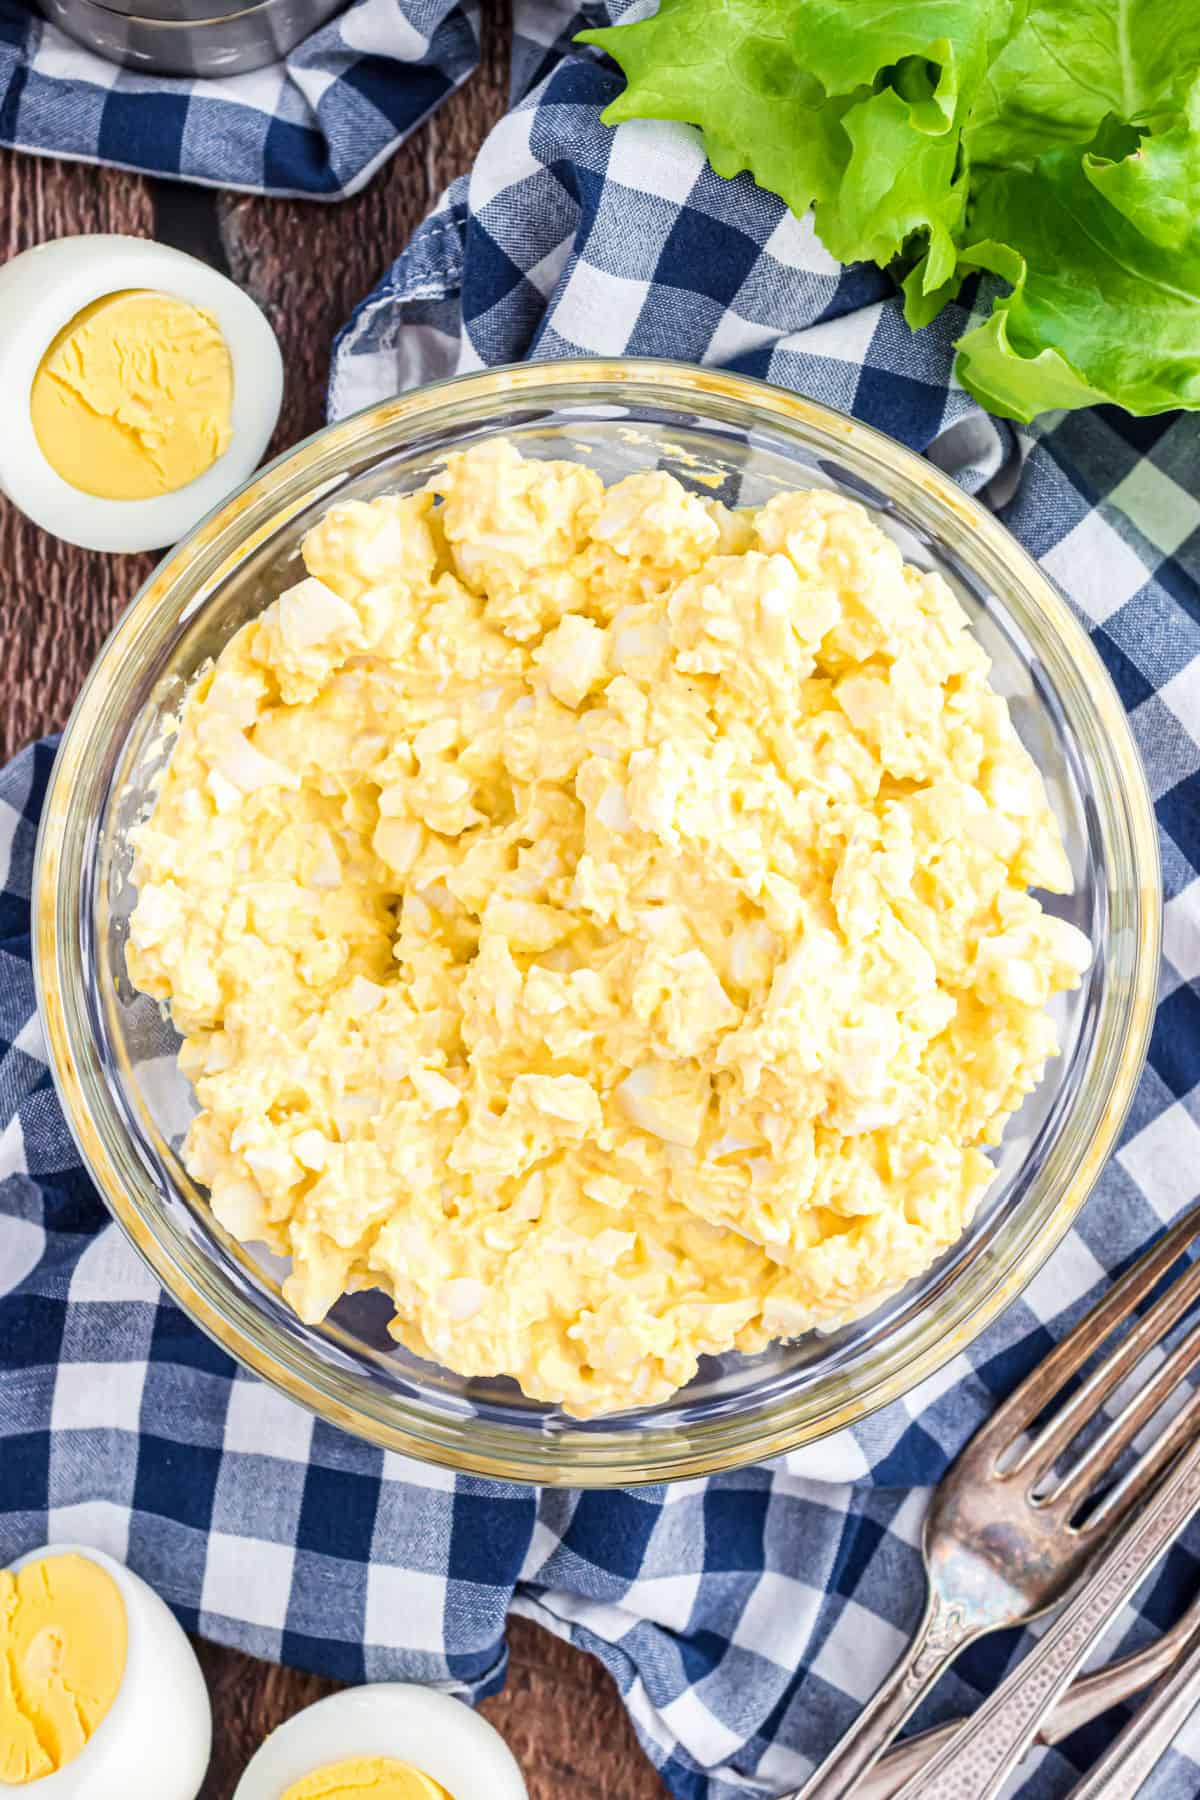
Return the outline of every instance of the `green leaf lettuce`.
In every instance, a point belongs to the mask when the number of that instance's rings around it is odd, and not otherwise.
[[[703,133],[707,155],[718,174],[731,177],[747,169],[760,185],[778,194],[797,214],[836,192],[851,158],[851,144],[839,121],[848,104],[831,104],[818,80],[793,54],[789,7],[773,0],[666,0],[656,15],[640,23],[581,33],[580,40],[608,50],[621,63],[628,85],[603,115],[609,125],[636,118],[672,119],[695,124]]]
[[[959,341],[959,371],[966,384],[990,410],[1027,421],[1048,407],[1075,407],[1110,400],[1142,415],[1200,406],[1200,214],[1200,140],[1193,122],[1198,102],[1193,95],[1189,113],[1160,135],[1147,137],[1122,158],[1059,149],[1039,158],[1031,170],[995,171],[982,180],[972,206],[972,224],[980,238],[961,254],[960,265],[991,270],[1012,284],[1012,293],[996,302],[990,318]],[[1179,196],[1192,196],[1186,217]]]
[[[1007,284],[988,317],[959,342],[959,376],[983,405],[1024,420],[1043,410],[1111,401],[1139,414],[1200,403],[1200,0],[754,0],[662,0],[657,14],[640,23],[581,34],[618,60],[627,85],[603,116],[610,124],[641,117],[677,119],[700,127],[712,166],[725,177],[746,171],[800,214],[812,206],[817,233],[834,257],[895,267],[912,327],[928,324],[971,272],[988,271]]]

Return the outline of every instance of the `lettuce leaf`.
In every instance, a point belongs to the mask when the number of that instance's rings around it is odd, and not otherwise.
[[[817,77],[798,60],[793,48],[790,8],[778,0],[663,0],[656,15],[639,23],[582,32],[578,40],[605,49],[621,64],[628,85],[602,116],[609,125],[636,118],[680,120],[700,127],[712,168],[726,178],[748,170],[760,185],[777,194],[799,215],[815,202],[833,197],[851,160],[851,144],[840,122],[851,101],[831,102]]]
[[[962,224],[967,192],[965,181],[956,178],[959,133],[950,130],[934,136],[914,125],[910,105],[893,89],[887,88],[848,108],[841,123],[851,149],[834,197],[823,196],[816,210],[816,229],[829,252],[841,261],[868,260],[887,265],[916,232],[928,235],[923,282],[934,289],[953,275],[957,257],[955,237]]]
[[[1095,188],[1148,242],[1169,250],[1185,250],[1200,212],[1200,81],[1188,97],[1185,113],[1168,122],[1163,130],[1130,147],[1125,156],[1115,159],[1091,152],[1082,159],[1085,175]]]
[[[973,201],[972,222],[981,239],[961,251],[960,268],[989,269],[1012,284],[1012,293],[997,300],[990,318],[959,340],[959,376],[990,411],[1027,421],[1048,407],[1072,407],[1110,400],[1142,415],[1200,406],[1200,151],[1199,88],[1189,98],[1188,112],[1120,158],[1063,149],[1038,158],[1031,170],[996,171],[984,179]],[[1097,143],[1114,135],[1111,125]]]
[[[1180,109],[1200,63],[1200,9],[1195,0],[1032,0],[1028,15],[993,63],[975,99],[967,140],[972,161],[1003,166],[1028,163],[1059,145],[1090,143],[1108,115],[1130,125],[1148,125],[1162,114]]]
[[[817,204],[817,229],[832,254],[843,260],[890,261],[914,232],[929,236],[934,282],[944,281],[953,269],[955,232],[960,228],[967,189],[956,180],[961,126],[955,121],[963,71],[978,81],[997,20],[1010,21],[1016,0],[920,0],[906,7],[874,0],[662,0],[657,14],[639,23],[582,32],[578,40],[606,50],[621,64],[628,85],[602,116],[609,125],[644,117],[685,121],[700,127],[711,166],[724,177],[747,171],[798,214]],[[896,85],[873,88],[881,69],[897,65]],[[933,50],[942,58],[932,82],[924,70]],[[834,93],[827,88],[840,67],[842,87]],[[864,38],[862,27],[875,13],[881,16]]]
[[[977,91],[990,65],[1026,11],[1026,0],[794,0],[792,29],[798,59],[816,76],[828,94],[845,93],[860,85],[872,87],[884,72],[910,58],[935,65],[938,79],[928,100],[913,106],[913,119],[919,130],[945,132],[959,120],[962,106]]]
[[[618,60],[628,85],[603,115],[610,124],[638,117],[671,118],[699,126],[715,171],[728,177],[745,170],[799,213],[813,207],[817,232],[833,256],[894,266],[914,330],[931,321],[973,270],[989,270],[1012,288],[960,343],[959,376],[984,404],[1017,418],[1106,399],[1139,413],[1200,404],[1200,0],[662,0],[657,14],[643,22],[580,34]]]

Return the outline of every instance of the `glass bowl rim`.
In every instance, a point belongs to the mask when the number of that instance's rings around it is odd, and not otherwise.
[[[971,1343],[1032,1278],[1075,1220],[1116,1140],[1142,1071],[1153,1023],[1159,962],[1161,883],[1153,808],[1127,716],[1098,654],[1053,583],[997,518],[914,451],[848,415],[752,377],[656,358],[578,359],[500,367],[435,382],[321,428],[268,463],[169,551],[123,612],[96,656],[62,736],[46,792],[33,874],[33,940],[35,981],[54,1085],[84,1166],[112,1215],[162,1286],[206,1333],[241,1364],[318,1416],[374,1444],[462,1472],[511,1481],[591,1487],[679,1479],[760,1461],[825,1437],[902,1397]],[[640,1433],[634,1414],[600,1437],[584,1428],[544,1437],[538,1431],[437,1412],[391,1394],[384,1413],[338,1393],[339,1373],[275,1342],[268,1320],[215,1283],[207,1293],[178,1261],[129,1191],[110,1144],[126,1135],[102,1082],[92,1081],[95,1112],[84,1086],[91,1034],[81,1031],[79,1002],[87,980],[76,933],[65,929],[61,865],[88,822],[71,803],[111,673],[179,595],[170,624],[178,630],[252,549],[322,492],[313,465],[328,466],[354,444],[407,424],[431,426],[440,411],[493,404],[593,404],[605,388],[613,401],[635,398],[702,409],[706,400],[746,413],[745,423],[824,439],[832,455],[848,449],[873,470],[888,498],[902,497],[935,536],[971,536],[973,563],[1003,574],[1006,603],[1016,592],[1032,617],[1080,705],[1095,714],[1095,744],[1115,778],[1128,845],[1133,914],[1128,991],[1108,1064],[1108,1087],[1062,1193],[1045,1195],[999,1268],[981,1272],[979,1256],[950,1285],[959,1291],[948,1329],[901,1359],[877,1344],[870,1379],[813,1413],[811,1392],[783,1395],[763,1411],[750,1404],[720,1418]]]

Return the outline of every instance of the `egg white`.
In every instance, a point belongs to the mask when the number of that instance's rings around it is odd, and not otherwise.
[[[428,1688],[405,1683],[378,1683],[344,1690],[312,1705],[271,1733],[250,1761],[235,1791],[234,1800],[281,1800],[288,1787],[314,1771],[354,1757],[390,1757],[409,1764],[438,1781],[455,1800],[527,1800],[527,1789],[514,1757],[495,1729],[458,1699]]]
[[[249,477],[261,460],[279,414],[283,383],[282,360],[273,329],[252,299],[227,278],[190,255],[150,241],[109,233],[58,239],[25,252],[0,268],[0,393],[4,395],[5,421],[0,437],[0,489],[36,524],[70,543],[94,550],[131,552],[165,548],[175,543]],[[29,409],[33,382],[43,355],[58,332],[91,302],[118,291],[143,288],[172,295],[212,314],[226,342],[234,368],[230,447],[203,474],[175,492],[139,501],[113,501],[82,493],[60,477],[40,450]]]
[[[127,1624],[127,1654],[122,1682],[112,1706],[78,1756],[56,1772],[19,1791],[37,1795],[37,1800],[195,1800],[209,1763],[212,1729],[211,1707],[203,1675],[187,1636],[164,1602],[144,1580],[106,1554],[85,1545],[58,1543],[31,1551],[9,1565],[14,1573],[40,1559],[75,1553],[103,1568],[115,1580],[124,1601]]]

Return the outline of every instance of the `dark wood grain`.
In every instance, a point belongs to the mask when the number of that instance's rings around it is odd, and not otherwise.
[[[446,183],[469,166],[479,141],[506,104],[506,20],[491,8],[482,69],[355,199],[332,207],[221,195],[215,209],[228,265],[267,310],[283,346],[288,386],[275,448],[282,448],[321,424],[330,339],[338,326],[386,267]],[[148,557],[112,558],[76,550],[37,530],[0,498],[0,762],[27,740],[62,724],[100,641],[152,566]],[[509,1741],[524,1770],[532,1800],[663,1800],[665,1790],[641,1752],[613,1684],[597,1662],[526,1621],[514,1620],[510,1630],[511,1664],[507,1687],[481,1709]],[[156,220],[151,185],[135,175],[0,153],[0,261],[49,238],[79,232],[116,231],[152,236]],[[214,1758],[201,1800],[230,1800],[239,1775],[266,1732],[337,1685],[202,1643],[198,1646],[214,1702]]]

